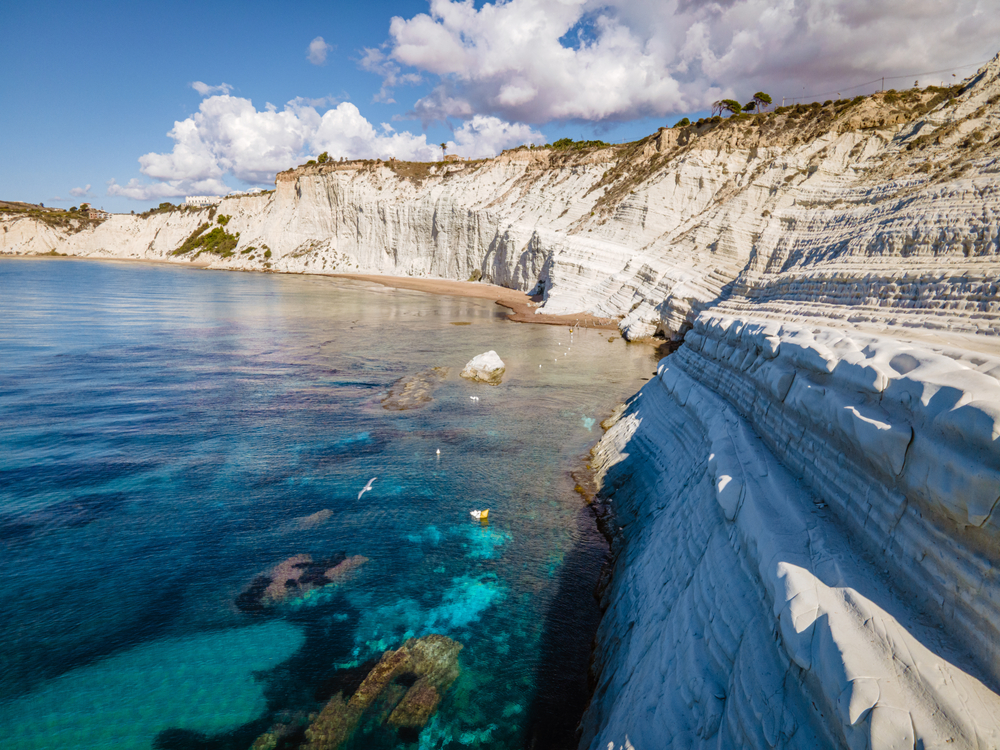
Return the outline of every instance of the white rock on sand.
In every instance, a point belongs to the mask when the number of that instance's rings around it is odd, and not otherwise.
[[[460,374],[464,378],[482,382],[492,385],[500,385],[505,369],[505,365],[495,351],[491,350],[475,357],[467,364]]]

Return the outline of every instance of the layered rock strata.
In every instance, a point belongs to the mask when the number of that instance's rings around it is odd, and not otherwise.
[[[620,548],[599,636],[599,685],[588,715],[585,747],[600,748],[629,739],[635,747],[992,747],[1000,744],[1000,587],[997,583],[1000,481],[1000,357],[976,356],[972,362],[960,352],[935,352],[896,340],[702,313],[679,351],[661,361],[656,378],[643,388],[594,452],[605,495],[612,495]]]
[[[995,571],[1000,563],[1000,340],[996,149],[982,151],[977,175],[967,180],[962,152],[980,142],[995,143],[996,102],[1000,101],[995,60],[953,104],[950,120],[940,111],[902,129],[886,143],[862,196],[856,184],[818,189],[800,210],[785,209],[783,230],[761,240],[746,265],[714,302],[686,309],[666,298],[659,305],[667,329],[685,334],[682,347],[661,362],[656,377],[636,396],[596,449],[594,463],[614,513],[617,557],[599,637],[596,693],[585,720],[584,747],[851,747],[1000,747],[1000,588]],[[957,172],[928,180],[909,172],[914,151],[926,159],[950,159]]]
[[[213,267],[309,273],[357,272],[483,280],[544,295],[540,311],[553,314],[585,312],[622,319],[622,332],[631,339],[656,334],[680,338],[701,310],[722,305],[739,314],[878,327],[884,324],[992,335],[1000,331],[996,276],[1000,161],[1000,62],[994,60],[963,88],[907,92],[662,131],[633,144],[574,152],[521,148],[491,160],[430,164],[367,161],[305,166],[279,174],[273,193],[227,199],[218,207],[112,218],[74,232],[31,218],[0,218],[0,253],[135,258],[207,263]],[[225,229],[240,238],[231,256],[172,254],[215,213],[231,217]]]

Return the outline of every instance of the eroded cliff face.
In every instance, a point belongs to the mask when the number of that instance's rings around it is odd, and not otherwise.
[[[226,229],[241,236],[233,257],[199,256],[214,267],[299,272],[357,272],[467,279],[476,271],[497,284],[524,290],[545,289],[545,312],[623,317],[621,329],[629,339],[659,334],[679,338],[701,310],[723,304],[786,320],[848,315],[851,323],[883,324],[891,307],[895,323],[926,326],[925,311],[934,308],[937,327],[976,333],[1000,333],[1000,312],[995,299],[1000,116],[996,60],[963,93],[917,92],[684,129],[665,130],[634,144],[584,152],[558,152],[547,149],[511,151],[491,160],[430,165],[380,162],[352,162],[307,166],[279,174],[273,194],[224,200],[217,213],[234,217]],[[0,252],[19,254],[57,252],[73,255],[190,261],[193,257],[171,255],[210,214],[208,209],[141,216],[114,216],[95,229],[66,234],[29,219],[0,220]]]
[[[683,341],[596,448],[594,461],[613,520],[616,560],[595,662],[598,687],[584,723],[584,747],[927,747],[1000,747],[1000,516],[1000,79],[996,58],[963,91],[910,93],[659,133],[638,143],[587,152],[513,151],[491,160],[441,165],[357,162],[309,166],[280,174],[273,194],[225,200],[218,209],[240,240],[232,257],[200,256],[215,267],[296,272],[361,272],[468,279],[476,270],[495,284],[544,292],[544,312],[617,316],[628,338],[661,335]],[[117,216],[74,235],[28,219],[1,220],[0,252],[191,260],[171,254],[212,214],[194,210],[139,217]]]
[[[810,327],[702,312],[680,350],[661,361],[657,376],[633,398],[622,419],[606,434],[593,457],[613,509],[618,553],[599,636],[598,687],[588,715],[585,747],[604,749],[610,742],[645,747],[1000,747],[1000,587],[997,583],[1000,477],[1000,357],[829,328]]]
[[[583,747],[926,748],[935,747],[1000,748],[1000,513],[1000,342],[996,335],[998,302],[997,64],[995,60],[957,101],[877,144],[859,141],[849,149],[871,150],[859,168],[840,172],[838,188],[821,161],[792,174],[792,191],[771,193],[770,218],[747,212],[729,226],[733,236],[759,227],[748,261],[718,299],[707,303],[692,297],[688,311],[664,297],[658,325],[690,326],[678,351],[661,361],[656,377],[640,391],[594,451],[594,465],[611,509],[616,559],[598,640],[598,687],[585,719]],[[842,153],[848,144],[837,137],[814,153]]]

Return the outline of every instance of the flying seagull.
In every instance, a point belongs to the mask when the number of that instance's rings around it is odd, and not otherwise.
[[[372,484],[378,477],[374,477],[369,480],[366,486],[359,492],[358,499],[359,499],[368,491],[372,489]]]

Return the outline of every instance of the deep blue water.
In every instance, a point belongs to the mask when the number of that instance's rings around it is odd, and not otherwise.
[[[606,547],[569,474],[600,434],[599,422],[655,369],[653,352],[598,332],[512,324],[493,303],[395,290],[326,278],[213,272],[153,265],[47,259],[1,259],[0,264],[0,681],[0,748],[247,748],[275,722],[301,720],[407,637],[441,633],[462,642],[461,674],[418,739],[420,748],[559,746],[569,744],[586,699],[586,664],[598,615],[592,592]],[[236,606],[255,578],[295,554],[334,564],[346,555],[369,559],[343,581],[274,607]],[[408,411],[386,411],[380,403],[394,382],[433,367],[450,368],[426,406]],[[496,388],[463,381],[457,373],[472,356],[494,348],[507,363],[505,382]],[[351,747],[416,747],[388,729],[368,723],[356,734]],[[475,523],[469,510],[490,507],[490,525]],[[379,477],[360,501],[356,495],[371,477]]]

